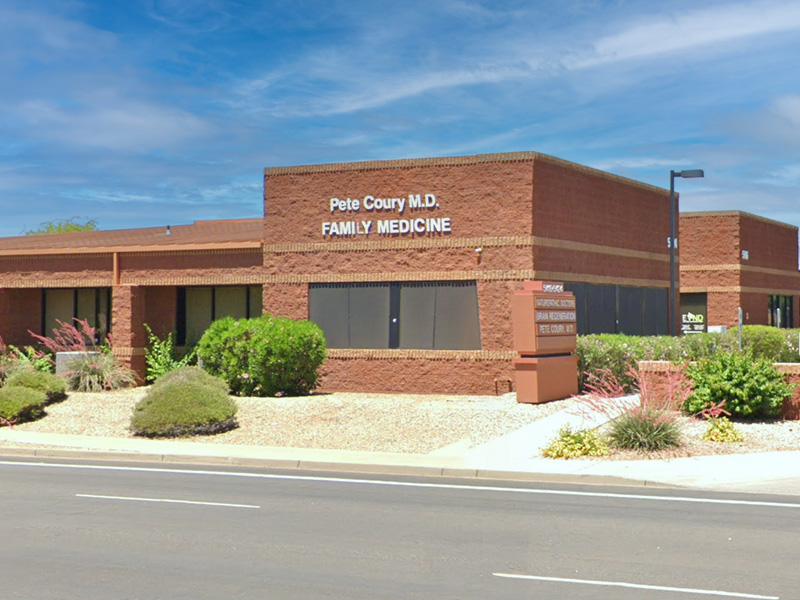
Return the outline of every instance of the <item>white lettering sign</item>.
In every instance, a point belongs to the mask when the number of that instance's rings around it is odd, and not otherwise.
[[[435,217],[415,218],[404,218],[352,221],[328,221],[322,223],[322,236],[327,238],[336,237],[352,237],[360,235],[368,236],[372,233],[383,236],[441,234],[452,233],[451,217]],[[362,198],[330,198],[328,207],[330,213],[354,213],[363,211],[371,213],[395,213],[402,216],[406,211],[430,211],[440,208],[435,193],[411,193],[406,196],[386,198],[368,194]]]

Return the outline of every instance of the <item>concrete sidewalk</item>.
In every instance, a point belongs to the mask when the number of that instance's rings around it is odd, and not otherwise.
[[[541,449],[549,443],[563,426],[569,425],[576,429],[598,424],[605,418],[597,414],[578,413],[567,409],[477,447],[470,448],[466,441],[426,454],[415,454],[232,445],[164,440],[120,438],[33,433],[6,428],[0,429],[0,441],[14,446],[0,446],[0,456],[119,460],[171,463],[210,464],[284,469],[325,470],[364,473],[456,477],[666,487],[683,487],[718,491],[761,492],[800,495],[800,452],[777,452],[652,460],[613,461],[600,458],[594,459],[564,460],[541,458]],[[636,396],[619,399],[622,404],[638,403]]]

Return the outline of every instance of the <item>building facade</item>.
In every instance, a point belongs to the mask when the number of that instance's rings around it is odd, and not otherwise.
[[[743,323],[789,328],[800,326],[800,274],[798,270],[798,227],[739,211],[684,213],[680,215],[680,241],[681,255],[680,278],[681,324],[685,332],[705,331],[708,326],[737,327],[741,307]]]
[[[265,169],[264,306],[269,313],[296,318],[311,318],[324,329],[330,350],[322,383],[325,389],[388,391],[493,393],[513,390],[511,297],[525,279],[564,281],[578,301],[579,332],[666,334],[669,279],[669,195],[667,191],[537,153],[518,153],[272,168]]]

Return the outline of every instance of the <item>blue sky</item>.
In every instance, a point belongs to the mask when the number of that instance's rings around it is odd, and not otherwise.
[[[267,166],[536,150],[668,189],[670,169],[704,168],[706,179],[677,180],[683,211],[740,209],[800,226],[800,5],[797,1],[567,0],[310,1],[133,0],[119,1],[0,0],[0,236],[18,235],[44,221],[63,218],[96,219],[101,229],[188,223],[194,220],[262,216],[262,171]]]

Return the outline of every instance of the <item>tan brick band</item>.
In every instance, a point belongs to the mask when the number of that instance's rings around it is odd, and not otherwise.
[[[747,293],[776,295],[796,295],[800,290],[796,288],[781,289],[777,288],[762,288],[739,286],[681,286],[680,293]]]
[[[265,245],[264,253],[302,253],[325,252],[378,251],[389,251],[407,249],[436,248],[493,247],[530,247],[534,242],[534,236],[509,236],[505,237],[477,237],[467,238],[451,237],[402,239],[323,242]]]
[[[142,347],[112,347],[112,352],[115,356],[119,357],[123,357],[144,356],[146,353],[146,348]]]
[[[626,257],[666,262],[670,261],[669,253],[660,253],[627,249],[623,248],[579,242],[568,240],[548,238],[537,236],[533,236],[533,245],[535,245],[591,253],[595,253],[621,257]]]
[[[665,262],[669,262],[669,254],[643,251],[537,236],[496,236],[492,237],[450,237],[374,240],[360,240],[264,245],[264,252],[268,254],[328,252],[379,251],[391,251],[407,249],[495,247],[526,247],[539,246],[564,249],[622,257],[627,257]]]
[[[669,286],[668,280],[658,280],[601,276],[588,274],[525,270],[504,270],[502,271],[450,271],[367,273],[324,273],[286,274],[266,276],[263,281],[267,284],[345,283],[411,281],[502,281],[547,280],[589,283],[628,285],[634,287],[660,287],[665,288]]]
[[[710,264],[706,265],[681,265],[680,272],[703,272],[707,271],[712,272],[718,271],[733,272],[746,272],[767,274],[793,278],[794,279],[800,279],[800,271],[794,270],[787,270],[777,269],[740,264]]]
[[[499,350],[467,351],[442,350],[380,349],[328,349],[327,354],[330,359],[354,359],[391,360],[414,359],[470,361],[485,361],[510,360],[519,356],[515,351]]]
[[[88,279],[66,279],[62,278],[46,279],[17,279],[6,281],[0,279],[0,289],[5,288],[23,289],[24,288],[41,288],[74,287],[78,288],[95,287],[112,287],[112,278],[110,273],[108,278]]]
[[[264,283],[264,276],[256,274],[241,275],[221,274],[211,274],[213,275],[186,277],[147,277],[129,278],[122,276],[121,285],[160,286],[181,286],[214,285],[258,285]]]
[[[645,287],[668,288],[670,280],[632,278],[575,273],[544,271],[535,271],[535,279],[542,280],[600,284],[623,285],[634,287]]]

